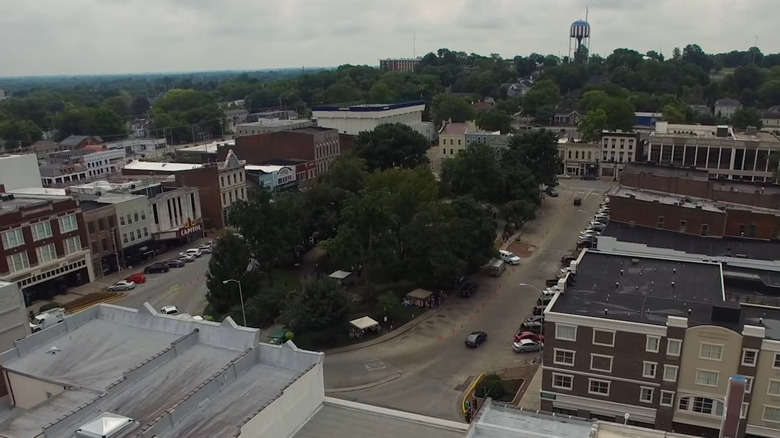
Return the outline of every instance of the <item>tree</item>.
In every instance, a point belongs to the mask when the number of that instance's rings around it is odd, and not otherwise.
[[[764,126],[759,112],[750,107],[743,107],[736,110],[732,116],[731,121],[735,128],[741,129],[745,129],[750,126],[760,129]]]
[[[149,110],[150,106],[149,99],[145,97],[138,96],[133,99],[130,106],[131,115],[134,117],[144,117]]]
[[[556,134],[548,130],[542,129],[540,130],[526,131],[518,135],[513,136],[509,145],[509,150],[505,153],[510,153],[516,156],[519,163],[528,168],[538,183],[553,187],[558,184],[556,176],[560,167],[560,159],[558,155]]]
[[[503,134],[506,134],[512,131],[510,114],[504,111],[496,109],[491,109],[478,113],[476,121],[478,126],[482,129],[488,131],[499,131]]]
[[[346,322],[351,308],[351,302],[350,297],[338,281],[325,277],[304,283],[301,288],[293,293],[282,315],[283,321],[297,332],[311,332],[336,327]]]
[[[109,109],[103,107],[101,108],[79,107],[70,105],[62,112],[55,117],[54,121],[54,125],[58,132],[58,138],[63,139],[71,135],[88,135],[106,137],[106,138],[119,137],[126,135],[126,128],[124,120],[117,114]]]
[[[431,110],[434,122],[437,126],[441,126],[443,122],[450,120],[459,123],[474,120],[476,114],[474,108],[468,101],[461,97],[448,93],[441,93],[434,96],[431,105]]]
[[[449,220],[453,215],[453,210],[449,205],[438,203],[430,203],[423,206],[416,212],[411,220],[402,230],[401,239],[404,251],[404,276],[420,285],[434,289],[449,288],[455,286],[459,278],[466,273],[467,262],[456,253],[452,244],[452,236],[448,235],[452,225]]]
[[[25,120],[13,119],[0,122],[0,138],[6,141],[7,149],[14,148],[18,145],[27,146],[41,139],[42,135],[41,129],[30,120]]]
[[[500,167],[496,150],[489,145],[477,143],[460,152],[456,157],[445,161],[442,166],[441,173],[442,191],[447,195],[470,195],[479,200],[493,202],[507,202],[503,173]]]
[[[133,102],[133,98],[127,92],[123,92],[119,94],[111,97],[105,100],[104,106],[115,113],[121,117],[128,117],[131,113],[131,105]]]
[[[396,318],[402,308],[402,303],[398,296],[394,293],[392,291],[388,291],[378,297],[377,303],[379,308],[382,308],[384,315],[392,318]]]
[[[678,106],[672,104],[668,104],[663,107],[663,114],[664,120],[670,123],[676,124],[685,123],[686,121],[686,116],[685,111]]]
[[[778,79],[774,79],[768,80],[762,85],[758,91],[759,97],[764,106],[768,108],[776,105],[780,105],[780,78]]]
[[[219,136],[221,132],[219,124],[225,113],[220,109],[214,96],[205,92],[188,89],[173,89],[155,102],[149,113],[156,129],[168,129],[175,141],[195,141],[195,132],[205,132],[213,136]]]
[[[523,99],[523,108],[525,113],[535,115],[538,109],[544,106],[550,105],[554,106],[560,101],[560,91],[558,85],[550,79],[537,81],[527,92]]]
[[[456,258],[464,261],[466,273],[475,273],[497,254],[494,245],[496,234],[496,222],[489,207],[481,205],[472,198],[468,197],[459,197],[452,200],[449,204],[449,208],[445,216],[446,232],[448,236],[448,247]]]
[[[585,142],[589,142],[596,138],[596,134],[607,128],[608,120],[606,112],[603,109],[599,108],[590,111],[581,119],[578,125],[578,130],[581,136],[581,140]]]
[[[224,284],[226,280],[236,280],[241,282],[242,293],[245,300],[253,296],[258,292],[259,284],[257,273],[249,269],[251,256],[249,249],[244,241],[232,232],[226,232],[217,242],[209,261],[209,266],[206,276],[207,293],[206,298],[212,309],[220,315],[224,315],[232,308],[241,304],[238,285],[232,283]]]
[[[611,130],[617,130],[630,131],[635,123],[636,119],[634,106],[628,98],[610,97],[604,103],[601,108],[603,109],[607,115],[607,127]]]
[[[408,167],[412,168],[428,162],[426,153],[430,145],[426,138],[406,125],[396,123],[379,125],[374,130],[360,133],[355,141],[353,150],[357,156],[365,160],[368,169],[372,171],[376,169],[387,169],[397,166]]]

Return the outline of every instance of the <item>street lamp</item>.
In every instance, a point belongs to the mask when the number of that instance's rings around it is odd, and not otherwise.
[[[229,284],[228,283],[234,282],[238,284],[239,292],[241,303],[241,307],[243,319],[243,324],[245,327],[247,326],[245,310],[243,297],[242,288],[240,281],[233,279],[227,279],[229,280],[225,280],[221,283],[225,284]]]
[[[519,283],[518,286],[523,287],[529,287],[535,290],[540,293],[540,295],[544,293],[537,287],[533,285],[526,283]]]

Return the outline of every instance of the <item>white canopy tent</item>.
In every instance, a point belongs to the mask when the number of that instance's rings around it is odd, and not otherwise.
[[[338,270],[330,274],[329,277],[336,280],[342,281],[348,278],[352,273],[348,271]]]
[[[373,319],[367,316],[366,316],[350,321],[350,324],[355,328],[361,330],[365,330],[379,326],[379,323]]]

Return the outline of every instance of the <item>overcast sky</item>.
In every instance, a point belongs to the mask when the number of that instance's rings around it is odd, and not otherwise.
[[[377,65],[380,57],[412,57],[415,33],[417,56],[442,48],[482,54],[498,53],[505,57],[534,52],[566,55],[568,51],[568,30],[571,22],[585,17],[585,5],[589,5],[592,30],[592,52],[604,55],[619,47],[659,51],[668,56],[674,47],[694,42],[708,52],[748,49],[758,34],[759,46],[765,54],[780,52],[780,39],[775,37],[780,15],[776,0],[268,0],[1,0],[0,5],[0,76],[16,75],[163,72],[315,66],[334,66],[346,63]]]

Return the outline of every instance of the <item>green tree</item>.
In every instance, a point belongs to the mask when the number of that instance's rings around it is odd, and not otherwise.
[[[124,118],[130,116],[132,111],[131,107],[133,100],[132,96],[127,92],[123,92],[119,94],[111,97],[105,100],[104,106],[118,115]]]
[[[636,119],[635,110],[630,100],[626,98],[610,97],[604,103],[602,108],[607,115],[607,127],[611,130],[617,130],[630,131],[635,123]]]
[[[440,93],[433,97],[431,104],[431,111],[434,122],[437,126],[441,126],[443,122],[450,120],[453,122],[464,122],[474,120],[476,114],[472,105],[464,98],[448,93]]]
[[[593,141],[596,137],[598,133],[607,128],[608,120],[606,112],[603,109],[600,108],[589,111],[580,121],[578,127],[582,141],[587,142]]]
[[[351,310],[352,304],[350,297],[341,285],[335,280],[326,277],[304,283],[301,288],[293,293],[288,302],[282,315],[283,321],[296,332],[311,332],[336,327],[347,322],[347,318]]]
[[[400,299],[396,294],[391,291],[389,291],[379,296],[377,302],[378,307],[382,309],[385,316],[387,316],[391,318],[395,318],[399,315],[402,308],[402,303]]]
[[[496,109],[492,109],[483,111],[478,114],[476,120],[477,125],[482,129],[488,131],[499,131],[503,134],[509,133],[512,131],[510,114],[504,111]]]
[[[460,152],[456,157],[445,161],[442,166],[441,175],[442,190],[445,195],[470,195],[479,200],[494,202],[503,202],[507,201],[505,187],[506,181],[499,163],[497,151],[493,148],[485,144],[477,143]]]
[[[259,286],[259,279],[256,272],[249,269],[251,257],[249,249],[243,240],[231,232],[226,232],[217,242],[209,261],[209,266],[206,276],[206,283],[207,289],[206,298],[212,309],[220,315],[227,314],[232,307],[240,307],[241,302],[238,285],[231,282],[224,285],[224,281],[233,279],[241,282],[242,292],[245,300],[250,298],[258,292]]]
[[[746,129],[749,125],[761,130],[763,126],[761,115],[754,108],[748,107],[744,107],[735,111],[731,118],[731,121],[735,128],[742,129]]]
[[[139,96],[132,99],[130,107],[130,111],[132,116],[137,117],[144,117],[150,108],[149,98]]]
[[[223,119],[224,114],[217,104],[217,99],[209,93],[188,89],[174,89],[155,102],[149,113],[156,129],[165,129],[169,131],[173,139],[180,142],[196,140],[197,133],[205,132],[213,136],[219,136],[221,132],[219,122]]]
[[[12,119],[0,122],[0,138],[6,141],[7,149],[15,148],[18,145],[27,146],[41,139],[42,135],[41,129],[30,120]]]
[[[518,135],[513,136],[510,141],[508,153],[515,154],[519,163],[526,167],[531,173],[537,182],[549,186],[553,186],[557,185],[557,180],[556,176],[560,167],[560,159],[558,155],[556,134],[548,130],[542,129],[540,130],[526,131]]]
[[[365,160],[368,169],[372,171],[376,169],[388,169],[396,166],[413,167],[429,162],[426,154],[430,144],[426,138],[406,125],[396,123],[379,125],[374,130],[360,133],[355,140],[353,149],[356,155]]]
[[[776,105],[780,105],[780,78],[776,79],[772,79],[767,81],[762,85],[758,91],[759,97],[764,106],[768,108]]]
[[[483,206],[470,197],[457,197],[448,204],[449,210],[445,217],[446,230],[448,237],[448,247],[455,257],[465,263],[466,273],[475,273],[497,254],[494,245],[496,234],[496,222],[489,207]]]
[[[686,116],[685,111],[678,106],[672,104],[668,104],[663,107],[663,114],[664,120],[670,123],[676,124],[685,123],[686,121]]]
[[[71,105],[55,117],[54,121],[54,125],[58,132],[58,138],[63,139],[71,135],[88,135],[99,136],[109,138],[115,138],[126,135],[126,128],[124,120],[117,114],[106,108],[75,107]]]
[[[558,85],[550,79],[535,82],[523,98],[523,109],[526,114],[536,115],[538,109],[545,106],[554,106],[558,104],[560,100],[560,91]]]
[[[454,215],[451,207],[447,204],[435,203],[428,203],[417,210],[411,221],[403,228],[401,237],[404,251],[404,271],[405,277],[425,287],[436,289],[453,287],[461,276],[466,274],[467,264],[466,260],[459,258],[457,253],[453,251],[452,236],[448,235],[452,225],[449,221]]]

